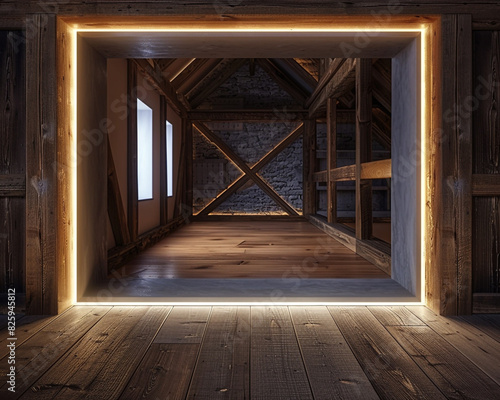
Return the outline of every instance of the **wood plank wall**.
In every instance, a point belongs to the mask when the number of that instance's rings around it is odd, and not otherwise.
[[[474,54],[473,83],[474,96],[471,105],[473,112],[473,174],[490,175],[496,178],[500,177],[500,46],[500,31],[475,31],[473,37],[473,49]],[[483,312],[492,311],[500,311],[500,304],[498,297],[500,290],[500,195],[499,186],[495,185],[491,193],[497,192],[495,196],[475,196],[473,200],[472,216],[473,220],[472,239],[472,288],[474,295],[474,305],[475,311]],[[488,294],[496,294],[497,301],[492,303],[488,301]],[[482,185],[478,184],[474,191],[479,192]]]
[[[0,196],[0,293],[6,293],[8,287],[14,287],[17,292],[25,293],[25,197],[26,147],[26,130],[25,59],[26,49],[22,31],[0,31],[0,177],[0,188],[2,192]],[[1,189],[18,176],[20,192],[14,193],[10,190]]]

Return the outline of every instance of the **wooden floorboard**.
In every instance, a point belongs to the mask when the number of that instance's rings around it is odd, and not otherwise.
[[[291,320],[287,307],[252,307],[251,313],[252,323],[251,348],[250,389],[252,399],[261,400],[279,400],[283,399],[294,400],[304,400],[313,399],[306,372]]]
[[[128,261],[120,270],[123,279],[188,278],[280,278],[290,270],[291,266],[305,267],[310,278],[390,278],[387,274],[306,221],[296,222],[283,221],[205,222],[192,223],[175,232],[167,238]]]
[[[315,399],[380,399],[360,366],[326,307],[290,307],[292,317],[297,337],[313,394]]]
[[[198,399],[383,399],[469,399],[492,400],[500,398],[498,375],[500,371],[500,315],[444,318],[421,306],[331,306],[221,306],[118,306],[112,307],[76,306],[59,316],[48,318],[25,317],[20,319],[16,356],[16,393],[7,392],[6,379],[1,383],[0,398],[43,399],[167,399],[171,400]],[[5,377],[9,366],[7,354],[0,361],[0,372]]]

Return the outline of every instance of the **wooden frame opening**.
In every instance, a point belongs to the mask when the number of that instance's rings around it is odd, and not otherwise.
[[[432,279],[436,266],[432,264],[432,250],[429,233],[433,218],[433,186],[425,183],[432,179],[430,174],[436,163],[433,134],[437,136],[441,122],[435,105],[440,99],[440,88],[435,83],[440,64],[439,51],[439,19],[428,17],[408,17],[390,16],[386,22],[374,21],[373,17],[303,16],[285,17],[276,22],[264,16],[242,17],[235,21],[220,21],[208,18],[192,29],[194,17],[175,17],[142,18],[64,17],[58,18],[58,71],[60,96],[58,145],[66,151],[60,153],[58,210],[65,218],[58,229],[63,263],[58,263],[60,282],[69,289],[60,298],[61,307],[81,300],[88,285],[102,278],[107,271],[107,254],[101,246],[90,246],[104,229],[84,224],[84,215],[100,216],[103,202],[89,202],[84,187],[96,184],[96,175],[105,194],[107,180],[106,173],[91,171],[106,159],[101,150],[101,143],[94,146],[98,149],[79,161],[77,152],[83,138],[82,131],[105,137],[107,116],[100,114],[99,105],[88,101],[92,97],[90,92],[102,83],[98,66],[103,64],[104,56],[135,58],[172,56],[172,46],[177,57],[188,51],[193,56],[203,55],[207,47],[198,40],[208,34],[214,42],[211,54],[238,56],[244,47],[237,41],[252,42],[258,36],[262,45],[251,54],[245,48],[245,57],[290,57],[289,42],[317,53],[328,51],[330,57],[345,57],[345,44],[353,46],[363,38],[367,40],[368,45],[353,47],[359,59],[371,57],[391,57],[399,69],[397,77],[403,77],[413,97],[409,102],[404,100],[408,92],[395,92],[401,99],[401,119],[395,119],[393,130],[401,129],[401,163],[410,157],[414,162],[408,176],[401,180],[401,192],[406,194],[398,200],[405,206],[400,215],[401,221],[394,225],[402,242],[393,244],[392,259],[392,276],[414,296],[411,302],[418,303],[425,300],[421,273],[426,270],[427,280]],[[367,156],[360,153],[356,158],[354,177],[360,193],[373,165]],[[304,162],[305,192],[310,193],[317,172]],[[289,136],[304,134],[304,144],[310,139],[307,133],[311,128],[310,118],[306,118],[301,126]],[[360,220],[356,240],[364,240],[369,234],[369,227]],[[326,174],[330,185],[335,182],[337,171],[331,159]],[[245,169],[244,179],[258,179],[254,167]],[[189,139],[192,115],[183,115],[186,122],[185,137]],[[200,121],[193,126],[208,138],[211,134]],[[304,203],[304,214],[312,214],[311,200]],[[182,101],[173,96],[172,103],[182,109]],[[328,101],[330,114],[335,113],[333,102]],[[138,60],[138,68],[149,68],[143,61]],[[189,205],[189,185],[187,185],[185,203]],[[166,36],[170,38],[169,48],[163,44]],[[294,32],[284,34],[291,25]],[[333,200],[329,200],[329,209],[333,210]],[[330,212],[330,222],[334,222],[334,213]],[[170,88],[164,86],[163,92],[168,94]],[[396,167],[392,160],[392,177]],[[186,51],[186,42],[193,43]],[[432,293],[426,290],[427,301]],[[375,34],[370,35],[370,23]],[[186,164],[186,177],[190,167]],[[63,248],[62,242],[71,244]],[[146,40],[149,46],[141,46]],[[388,170],[387,163],[381,166]]]

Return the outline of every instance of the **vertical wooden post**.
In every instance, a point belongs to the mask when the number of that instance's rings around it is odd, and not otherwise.
[[[128,60],[127,85],[128,98],[127,103],[128,108],[127,131],[127,183],[128,187],[127,198],[127,218],[130,236],[132,242],[138,237],[138,198],[137,153],[137,69],[136,65],[132,60]]]
[[[185,198],[184,202],[186,209],[190,210],[190,215],[192,215],[193,199],[193,125],[191,119],[185,119],[185,124],[186,160],[185,158],[186,166]]]
[[[372,133],[372,86],[371,82],[372,74],[372,59],[357,59],[356,62],[356,237],[359,239],[370,239],[372,235],[372,188],[371,181],[365,181],[361,180],[361,164],[365,162],[371,161]]]
[[[26,111],[26,229],[26,310],[28,314],[56,314],[58,310],[57,262],[58,192],[57,161],[57,100],[56,31],[56,15],[35,14],[27,17],[26,23],[32,34],[26,44],[26,94],[27,98]]]
[[[336,182],[332,181],[331,170],[337,167],[337,148],[336,143],[337,135],[336,106],[337,100],[334,98],[328,98],[327,103],[327,217],[328,223],[337,223],[337,203]]]
[[[316,214],[316,185],[313,179],[313,175],[316,169],[316,121],[313,119],[308,119],[304,121],[303,146],[303,214],[304,216]]]
[[[161,94],[160,99],[160,224],[163,225],[167,224],[168,220],[168,200],[167,185],[168,185],[167,178],[167,164],[166,141],[166,131],[167,109],[167,104],[165,96]]]
[[[470,103],[473,98],[472,85],[472,24],[470,15],[447,15],[442,17],[442,60],[443,66],[442,81],[443,133],[440,151],[441,165],[438,195],[442,208],[438,218],[440,222],[439,239],[439,259],[436,263],[438,276],[432,277],[437,280],[440,291],[439,312],[444,315],[469,314],[472,310],[472,296],[471,292],[472,280],[471,260],[472,204],[471,184],[472,176],[472,133]]]

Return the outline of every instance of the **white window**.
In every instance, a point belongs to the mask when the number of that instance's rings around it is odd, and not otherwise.
[[[167,182],[167,196],[169,197],[173,196],[173,128],[172,124],[168,121],[166,121],[166,160]]]
[[[153,198],[153,110],[140,100],[137,98],[137,167],[138,189],[138,200],[147,200]]]

